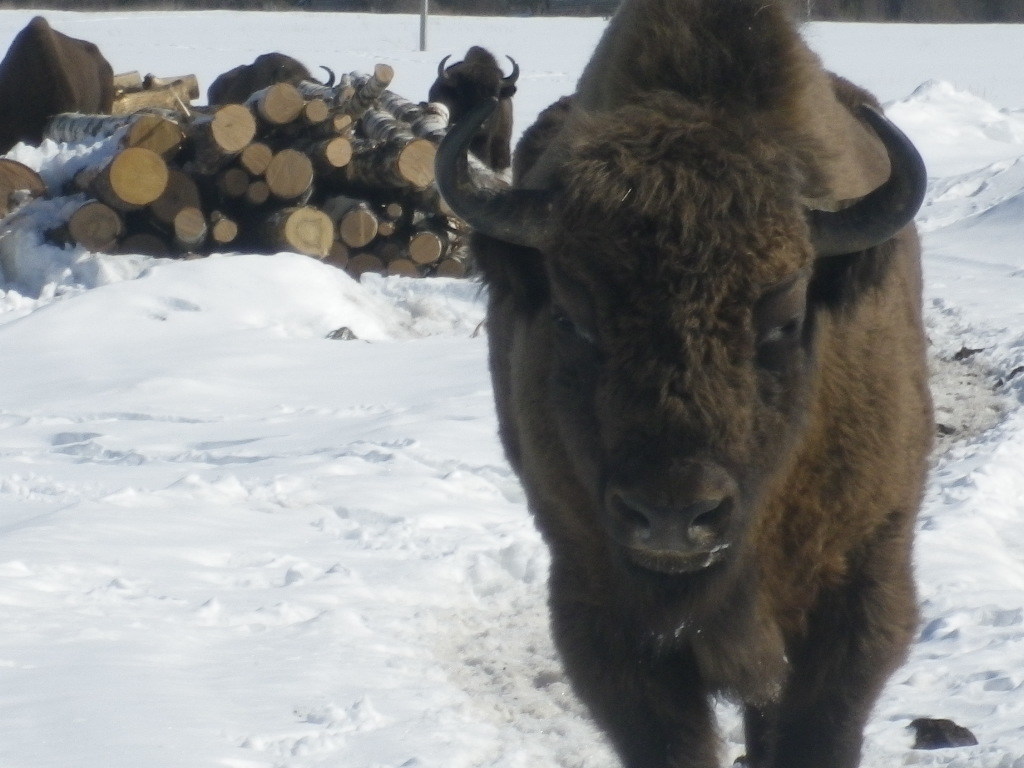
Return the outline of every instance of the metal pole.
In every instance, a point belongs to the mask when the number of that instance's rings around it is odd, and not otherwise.
[[[427,23],[429,11],[429,0],[423,0],[421,9],[420,30],[420,51],[427,51]]]

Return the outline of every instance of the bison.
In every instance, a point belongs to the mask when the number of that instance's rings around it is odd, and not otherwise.
[[[272,52],[258,55],[252,64],[238,66],[218,76],[209,87],[207,91],[207,100],[209,104],[244,103],[251,94],[280,82],[294,84],[306,80],[316,82],[309,71],[302,63],[286,54]],[[329,87],[334,85],[334,74],[328,67],[322,67],[329,75],[328,81],[323,84]]]
[[[445,56],[438,65],[437,78],[428,91],[428,100],[444,104],[449,110],[452,124],[463,121],[473,107],[492,97],[498,99],[498,105],[494,113],[480,126],[473,138],[469,150],[492,169],[500,171],[508,169],[511,163],[511,137],[513,125],[512,97],[515,93],[519,72],[518,64],[509,56],[513,71],[505,77],[495,57],[483,47],[472,46],[462,61],[446,67],[449,56]]]
[[[923,200],[926,175],[920,155],[867,92],[823,70],[780,0],[624,0],[570,97],[549,108],[519,142],[512,186],[466,158],[475,132],[495,103],[479,107],[449,132],[437,155],[438,184],[449,205],[475,229],[472,248],[488,289],[489,356],[501,439],[550,552],[549,599],[553,636],[574,689],[630,768],[709,768],[719,761],[712,702],[722,697],[742,705],[749,768],[853,768],[860,760],[863,727],[888,676],[902,662],[918,621],[910,552],[933,432],[922,320],[920,253],[912,218]]]
[[[37,145],[42,140],[43,130],[49,118],[62,112],[110,113],[114,97],[113,70],[94,43],[67,36],[51,28],[45,18],[37,16],[15,37],[0,65],[0,155],[21,141]]]

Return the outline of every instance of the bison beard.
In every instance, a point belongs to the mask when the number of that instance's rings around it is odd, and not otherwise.
[[[474,227],[473,250],[489,290],[488,323],[491,370],[502,442],[552,554],[549,584],[553,635],[574,687],[630,768],[710,768],[719,764],[712,701],[722,695],[743,706],[749,768],[852,768],[859,763],[863,728],[881,688],[906,651],[917,624],[910,552],[932,433],[921,310],[920,258],[912,219],[923,198],[925,175],[917,150],[880,113],[870,94],[823,70],[778,0],[625,0],[581,78],[576,93],[546,110],[518,144],[512,188],[465,156],[489,108],[477,108],[451,129],[438,154],[437,182],[450,205]]]

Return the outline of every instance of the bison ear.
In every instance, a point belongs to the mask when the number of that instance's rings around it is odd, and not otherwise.
[[[517,87],[514,85],[507,85],[500,87],[498,94],[500,98],[511,98],[517,91]]]
[[[528,313],[535,312],[548,302],[549,290],[542,254],[535,249],[513,244],[475,232],[471,235],[470,246],[475,265],[479,268],[493,298],[510,297],[518,310]]]

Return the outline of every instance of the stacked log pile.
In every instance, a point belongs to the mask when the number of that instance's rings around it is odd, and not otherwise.
[[[433,165],[437,146],[447,127],[447,110],[442,105],[413,103],[388,90],[394,72],[386,65],[378,65],[372,74],[344,74],[335,85],[278,83],[253,94],[246,103],[200,107],[189,105],[195,91],[189,78],[148,79],[148,88],[125,87],[118,100],[147,97],[144,107],[111,116],[60,114],[51,120],[44,135],[56,141],[78,142],[119,135],[117,152],[106,161],[78,173],[64,193],[85,193],[85,201],[51,237],[96,251],[191,257],[224,250],[258,252],[296,251],[329,262],[357,276],[367,271],[415,276],[467,274],[463,226],[446,208],[435,190]]]

